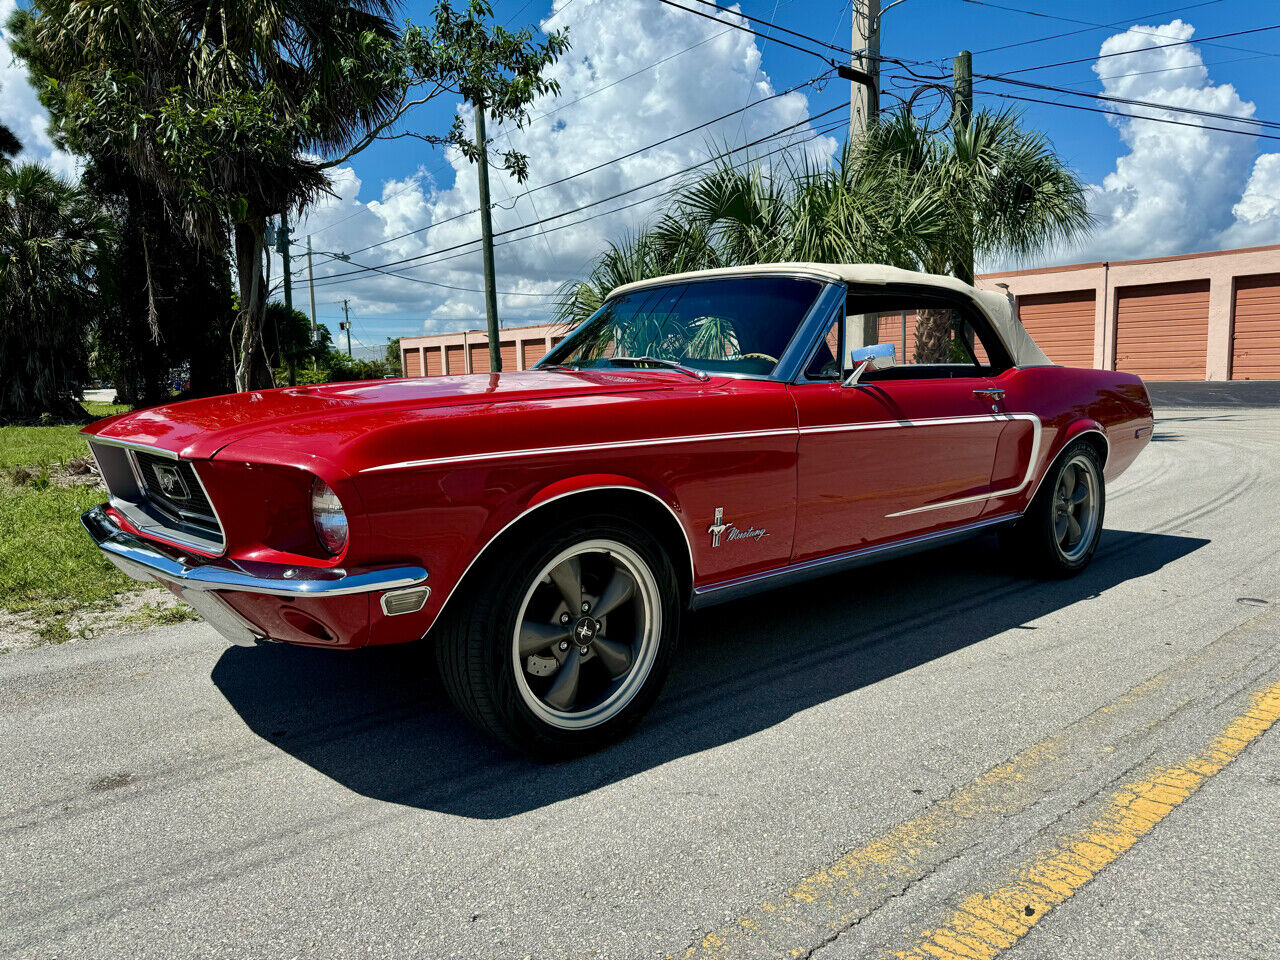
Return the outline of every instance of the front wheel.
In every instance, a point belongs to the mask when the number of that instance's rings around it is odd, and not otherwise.
[[[451,698],[475,723],[508,744],[548,760],[571,756],[619,738],[655,701],[672,660],[679,628],[679,590],[673,566],[659,543],[642,528],[616,517],[577,520],[542,535],[480,574],[462,605],[466,613],[445,624],[437,646],[442,675]]]
[[[1100,539],[1105,509],[1105,490],[1102,461],[1095,448],[1086,441],[1076,441],[1055,462],[1031,505],[1020,520],[1003,537],[1004,544],[1037,574],[1052,578],[1071,577],[1085,568],[1091,560]]]

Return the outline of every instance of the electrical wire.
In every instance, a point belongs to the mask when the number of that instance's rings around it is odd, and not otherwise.
[[[1222,2],[1222,0],[1203,0],[1199,2],[1145,14],[1133,19],[1125,19],[1102,25],[1086,27],[1082,29],[1010,43],[974,51],[975,56],[1069,37],[1091,32],[1096,29],[1110,29],[1139,20],[1150,19]]]
[[[1200,129],[1280,141],[1280,135],[1267,134],[1262,132],[1212,126],[1204,124],[1165,118],[1151,117],[1083,105],[1029,97],[1008,93],[984,90],[985,95],[1025,102],[1042,104],[1136,120],[1176,125]]]
[[[1093,56],[1025,67],[1003,72],[999,76],[1004,77],[1027,72],[1083,63],[1091,63],[1101,59],[1166,49],[1190,44],[1205,43],[1209,41],[1237,36],[1248,35],[1280,29],[1280,23],[1266,26],[1252,28],[1199,38],[1193,38],[1128,50],[1100,53]]]
[[[760,105],[791,94],[819,82],[832,72],[827,71],[822,74],[795,86],[748,103],[741,108],[734,110],[631,151],[552,181],[525,189],[524,196],[559,185],[643,153],[710,126]],[[377,247],[386,245],[429,230],[437,226],[480,211],[478,207],[444,220],[415,229],[394,237],[371,244],[354,251],[349,255],[355,255]],[[498,206],[492,203],[491,208]]]
[[[779,26],[770,21],[750,16],[740,11],[736,11],[721,6],[712,0],[690,0],[729,15],[736,16],[749,22],[761,25],[786,34],[807,40],[852,58],[854,52],[844,47],[824,41],[810,35]]]
[[[772,139],[840,110],[846,110],[848,105],[842,103],[742,145],[715,155],[677,171],[656,178],[645,183],[549,216],[533,222],[512,227],[494,234],[494,238],[563,218],[583,210],[588,209],[687,173],[713,162]],[[376,265],[383,268],[414,262],[435,254],[446,252],[481,242],[481,238],[474,238],[441,250]],[[365,272],[359,270],[341,274],[331,275],[327,280]]]
[[[661,3],[727,26],[763,39],[768,39],[758,32],[745,25],[724,20],[714,15],[683,5],[672,0],[657,0]],[[818,58],[832,66],[837,66],[828,55],[779,38],[774,37],[773,42]],[[815,38],[805,37],[822,46],[828,46],[824,42]],[[735,16],[741,16],[718,7],[717,9]]]
[[[1209,119],[1253,125],[1280,130],[1280,122],[1264,120],[1252,117],[1237,116],[1214,111],[1209,111],[1169,104],[1077,90],[1069,88],[1014,79],[1002,76],[975,73],[973,78],[1008,84],[1049,92],[1062,93],[1102,101],[1146,108],[1199,116]]]
[[[729,165],[735,169],[749,163],[756,163],[782,152],[797,147],[842,128],[847,124],[844,118],[818,128],[809,135],[799,140],[787,143],[761,154],[750,156],[740,161]],[[622,212],[640,205],[654,201],[670,194],[671,190],[661,190],[656,193],[607,210],[597,212],[591,215],[558,225],[542,232],[549,233],[564,229],[568,229],[599,218]],[[468,250],[442,257],[438,257],[435,255],[455,249],[451,247],[444,250],[431,252],[413,260],[421,260],[427,257],[433,257],[429,262],[418,262],[408,269],[416,269],[435,265],[462,257],[474,255],[477,250]],[[350,274],[342,274],[323,278],[324,283],[316,282],[317,287],[348,283],[353,281],[338,278],[350,276]],[[508,244],[530,239],[542,234],[529,234],[522,236],[511,237],[494,244],[495,249]],[[508,233],[538,225],[534,223],[515,228],[511,231],[503,231]],[[623,191],[623,194],[644,188],[649,185],[642,185],[630,191]],[[700,166],[719,158],[711,158],[696,166]],[[406,279],[413,279],[397,273],[392,275]],[[845,109],[845,104],[840,104],[836,109]],[[737,152],[749,145],[745,145],[730,153]],[[674,176],[688,171],[678,171]],[[470,244],[461,244],[457,246],[465,246]],[[822,115],[815,115],[814,119]],[[618,193],[615,197],[623,195]],[[765,139],[774,139],[770,137]],[[686,169],[695,169],[691,167]],[[613,198],[604,198],[608,200]]]

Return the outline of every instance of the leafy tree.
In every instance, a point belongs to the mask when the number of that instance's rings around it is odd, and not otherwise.
[[[264,344],[272,368],[282,367],[287,369],[290,385],[297,383],[297,368],[307,365],[317,365],[326,358],[331,349],[327,328],[321,326],[316,329],[325,333],[324,342],[313,342],[310,318],[304,312],[289,309],[282,302],[272,301],[267,304],[265,315]]]
[[[82,420],[86,414],[73,397],[86,369],[85,332],[96,316],[98,296],[97,284],[110,238],[110,222],[93,200],[75,187],[36,164],[0,167],[0,420],[27,421],[46,415],[62,419]]]
[[[885,118],[830,166],[784,162],[769,168],[758,163],[739,168],[724,162],[678,189],[658,221],[640,233],[610,244],[596,259],[587,278],[564,287],[558,312],[564,322],[578,322],[595,311],[614,287],[636,280],[694,269],[776,261],[865,262],[954,275],[972,282],[974,258],[1007,254],[1024,259],[1087,228],[1091,223],[1080,178],[1063,164],[1042,134],[1023,129],[1014,113],[977,112],[968,127],[936,135],[925,132],[908,113]],[[945,316],[922,316],[917,326],[916,356],[921,360],[945,361],[950,339]]]
[[[386,363],[391,374],[403,376],[402,365],[402,357],[400,345],[400,338],[389,338],[387,343],[385,355]]]
[[[89,161],[82,179],[83,188],[101,197],[114,222],[115,252],[112,271],[101,279],[104,319],[96,331],[96,366],[101,376],[114,384],[121,401],[137,406],[152,405],[172,398],[173,370],[185,370],[189,396],[204,396],[230,392],[233,387],[233,371],[228,347],[234,315],[230,265],[226,254],[200,246],[172,222],[156,189],[109,156]]]
[[[461,13],[446,0],[437,3],[428,27],[393,25],[391,0],[289,0],[260,10],[221,0],[127,0],[114,4],[86,4],[73,0],[36,0],[30,10],[16,12],[8,27],[50,113],[57,136],[73,151],[118,157],[142,179],[155,186],[182,229],[212,250],[233,249],[239,293],[235,377],[237,389],[270,385],[271,374],[262,345],[266,292],[262,269],[265,226],[269,215],[303,207],[329,186],[327,171],[382,136],[414,136],[435,144],[452,143],[472,158],[478,153],[458,117],[447,136],[390,130],[410,109],[448,92],[482,103],[495,120],[520,120],[535,97],[557,88],[543,73],[568,45],[564,33],[535,44],[529,30],[512,33],[489,23],[492,12],[485,0],[472,0]],[[527,158],[509,151],[503,164],[522,180],[527,172]]]
[[[6,164],[22,150],[22,144],[8,127],[0,122],[0,165]]]

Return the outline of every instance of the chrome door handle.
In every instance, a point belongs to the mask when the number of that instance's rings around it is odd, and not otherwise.
[[[993,401],[1000,401],[1004,399],[1005,395],[1005,390],[998,388],[980,388],[972,391],[975,396],[985,397]]]

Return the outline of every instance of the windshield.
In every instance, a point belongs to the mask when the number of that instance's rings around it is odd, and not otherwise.
[[[670,368],[675,364],[707,373],[770,376],[823,285],[818,280],[761,276],[682,282],[646,288],[609,300],[599,311],[542,361],[541,366],[570,366],[582,368]]]

